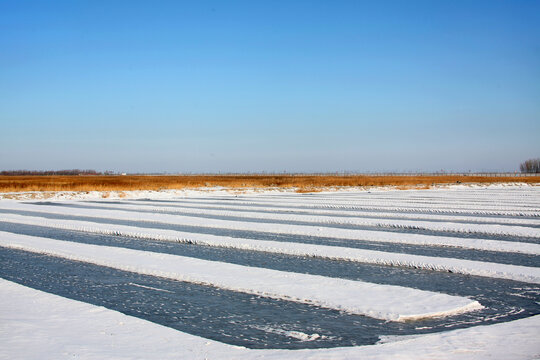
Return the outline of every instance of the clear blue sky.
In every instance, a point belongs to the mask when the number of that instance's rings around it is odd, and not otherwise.
[[[540,1],[430,1],[38,1],[0,1],[0,169],[58,169],[77,168],[134,172],[313,171],[517,170],[520,161],[540,156]]]

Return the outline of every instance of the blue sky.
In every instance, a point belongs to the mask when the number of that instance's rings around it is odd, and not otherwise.
[[[60,169],[77,168],[134,172],[245,172],[268,171],[314,172],[349,171],[461,171],[496,170],[515,171],[523,160],[540,155],[540,1],[95,1],[0,1],[0,169]]]

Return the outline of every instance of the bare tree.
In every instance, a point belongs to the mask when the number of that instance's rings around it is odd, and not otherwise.
[[[520,171],[523,173],[540,173],[540,158],[536,158],[538,159],[530,159],[520,164]]]

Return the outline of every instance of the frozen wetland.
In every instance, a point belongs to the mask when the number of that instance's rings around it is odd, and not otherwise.
[[[534,186],[498,185],[477,187],[458,186],[428,190],[393,190],[383,189],[301,194],[286,192],[171,191],[160,193],[133,192],[127,197],[102,199],[99,193],[70,196],[60,195],[44,200],[0,200],[0,331],[2,335],[0,358],[155,358],[232,359],[453,358],[533,358],[540,354],[540,238],[540,188]]]

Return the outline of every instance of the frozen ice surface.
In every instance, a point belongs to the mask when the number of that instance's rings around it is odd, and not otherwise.
[[[404,339],[388,343],[356,347],[310,350],[252,350],[228,345],[181,332],[114,311],[35,290],[0,279],[0,331],[1,335],[0,358],[5,359],[146,359],[298,359],[412,359],[530,359],[537,358],[540,353],[538,334],[540,327],[540,315],[501,324],[482,326]]]
[[[441,186],[433,190],[352,189],[304,195],[278,189],[263,192],[253,189],[232,192],[226,189],[72,193],[27,193],[14,195],[19,201],[7,200],[14,194],[0,194],[0,221],[133,237],[166,241],[179,241],[212,246],[351,261],[381,265],[402,266],[528,282],[515,288],[531,287],[535,292],[540,281],[540,267],[503,264],[491,262],[387,252],[335,246],[231,237],[104,222],[98,218],[144,221],[284,234],[332,238],[343,240],[407,244],[436,248],[441,246],[535,256],[540,255],[540,187],[534,186],[499,184],[488,186]],[[483,325],[426,335],[383,336],[377,345],[311,350],[255,350],[237,347],[195,336],[107,309],[46,293],[0,279],[0,358],[13,359],[105,358],[130,359],[386,359],[527,359],[540,357],[540,315],[493,325]],[[480,304],[468,298],[409,288],[242,266],[228,263],[134,250],[76,243],[0,232],[0,245],[63,257],[131,271],[205,284],[226,289],[324,306],[387,320],[413,320],[427,316],[448,315],[478,308]],[[307,344],[319,340],[319,332],[272,326],[258,330],[281,335]],[[37,200],[84,204],[95,209],[30,204],[20,200]],[[436,235],[384,231],[385,228],[436,231]],[[324,225],[338,224],[377,227],[378,231],[332,227]],[[168,291],[132,282],[133,288]],[[78,214],[88,218],[83,221],[61,217]],[[43,214],[58,214],[57,219],[39,216]],[[95,205],[85,200],[101,200]],[[34,211],[32,215],[14,211]],[[459,238],[456,233],[472,235]]]
[[[113,247],[84,244],[16,234],[0,232],[0,246],[47,254],[143,274],[163,277],[183,281],[209,285],[225,289],[281,299],[309,303],[324,307],[385,320],[400,321],[414,320],[437,316],[446,316],[481,309],[482,305],[475,301],[465,298],[404,287],[378,284],[319,276],[286,272],[173,255]]]

